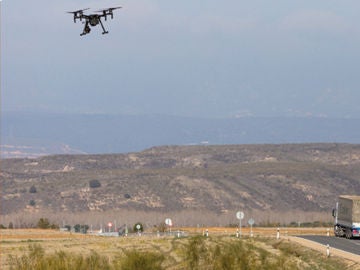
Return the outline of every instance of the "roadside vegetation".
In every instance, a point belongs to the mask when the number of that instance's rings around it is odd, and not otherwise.
[[[135,269],[152,270],[172,269],[177,270],[187,269],[202,270],[243,270],[258,270],[287,269],[291,270],[316,269],[350,269],[338,258],[328,258],[323,254],[305,248],[299,245],[283,240],[278,240],[271,238],[238,238],[226,236],[215,236],[211,237],[197,236],[182,238],[145,238],[141,237],[135,238],[87,238],[90,249],[85,253],[86,242],[82,242],[81,248],[76,252],[69,249],[74,243],[63,241],[63,248],[55,251],[49,251],[46,241],[27,244],[27,246],[19,247],[18,253],[8,255],[6,266],[2,265],[1,269],[22,270],[66,270],[70,269],[115,270],[131,270]],[[96,245],[93,244],[96,239]]]

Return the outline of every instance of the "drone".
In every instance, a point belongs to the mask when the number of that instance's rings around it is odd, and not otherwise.
[[[83,12],[90,9],[88,8],[75,11],[67,12],[73,14],[74,23],[76,23],[78,18],[81,21],[85,20],[84,21],[85,25],[83,31],[80,35],[81,36],[85,35],[90,33],[91,29],[90,26],[93,27],[99,24],[101,25],[103,31],[102,34],[108,34],[109,32],[105,30],[104,26],[101,20],[103,16],[106,22],[108,16],[110,16],[112,20],[113,18],[113,12],[114,10],[122,8],[123,7],[113,7],[105,9],[96,11],[97,13],[86,15]]]

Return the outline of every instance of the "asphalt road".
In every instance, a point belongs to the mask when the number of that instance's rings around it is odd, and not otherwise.
[[[360,255],[360,239],[349,239],[330,236],[308,235],[302,235],[297,237],[302,238],[312,241],[325,245],[329,244],[330,247],[333,248],[339,249],[344,251],[358,255]]]

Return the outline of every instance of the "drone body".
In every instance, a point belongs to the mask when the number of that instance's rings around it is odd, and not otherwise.
[[[101,13],[99,14],[96,13],[87,15],[84,14],[84,11],[90,9],[88,8],[84,9],[70,12],[67,12],[73,14],[74,22],[75,24],[78,18],[80,21],[85,20],[85,25],[83,31],[80,35],[81,36],[88,34],[91,30],[91,27],[93,27],[99,24],[101,25],[103,31],[102,34],[106,34],[109,32],[105,30],[105,29],[101,19],[103,16],[105,20],[107,20],[107,16],[110,16],[112,20],[113,18],[113,10],[121,8],[122,7],[111,7],[113,8],[109,8],[97,11],[97,12]]]

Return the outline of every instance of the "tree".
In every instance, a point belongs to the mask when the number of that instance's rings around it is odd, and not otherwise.
[[[48,219],[46,218],[40,218],[37,224],[37,228],[46,229],[50,228],[50,223]]]
[[[86,234],[89,228],[89,226],[88,225],[84,225],[76,224],[74,227],[74,231],[79,233],[83,233]]]

